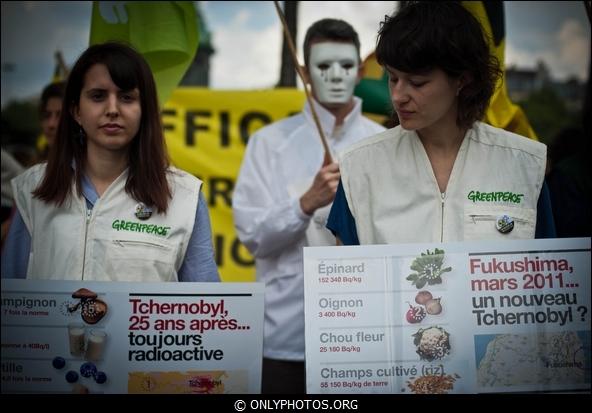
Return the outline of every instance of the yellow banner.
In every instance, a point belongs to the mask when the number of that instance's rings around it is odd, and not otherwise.
[[[174,165],[198,177],[204,182],[203,191],[208,205],[212,227],[212,237],[218,268],[223,281],[243,282],[255,280],[254,259],[238,239],[234,229],[231,204],[232,193],[242,160],[248,137],[261,127],[298,112],[302,109],[305,98],[303,91],[295,89],[280,89],[253,91],[217,91],[204,88],[182,87],[176,89],[163,109],[163,121],[169,154]]]

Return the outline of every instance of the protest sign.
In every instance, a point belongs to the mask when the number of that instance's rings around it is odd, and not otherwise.
[[[493,242],[475,242],[304,248],[307,388],[309,393],[473,393],[590,390],[590,238]]]
[[[145,394],[168,393],[260,393],[263,310],[263,285],[258,283],[145,283],[2,280],[2,393],[126,393]]]

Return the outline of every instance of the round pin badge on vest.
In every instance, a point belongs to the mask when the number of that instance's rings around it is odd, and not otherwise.
[[[512,231],[514,227],[514,219],[507,215],[502,215],[496,218],[496,228],[500,233],[505,234],[506,234]]]
[[[135,215],[138,219],[142,220],[146,220],[151,217],[152,213],[152,209],[144,204],[144,203],[141,202],[136,205],[135,210]]]

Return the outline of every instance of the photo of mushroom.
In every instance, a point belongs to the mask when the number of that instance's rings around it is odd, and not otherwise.
[[[102,300],[97,298],[99,296],[94,292],[85,288],[81,288],[72,293],[72,298],[78,299],[79,301],[68,308],[68,312],[74,312],[81,308],[81,316],[84,322],[88,324],[96,324],[106,315],[108,307],[106,303]]]

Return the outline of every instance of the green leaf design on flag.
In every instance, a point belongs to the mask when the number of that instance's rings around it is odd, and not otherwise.
[[[197,51],[199,37],[197,18],[193,2],[173,1],[147,2],[149,1],[128,2],[122,1],[102,2],[94,1],[93,5],[90,38],[91,45],[112,40],[122,41],[128,43],[144,56],[152,70],[158,90],[160,107],[164,105],[180,82],[193,60]]]

